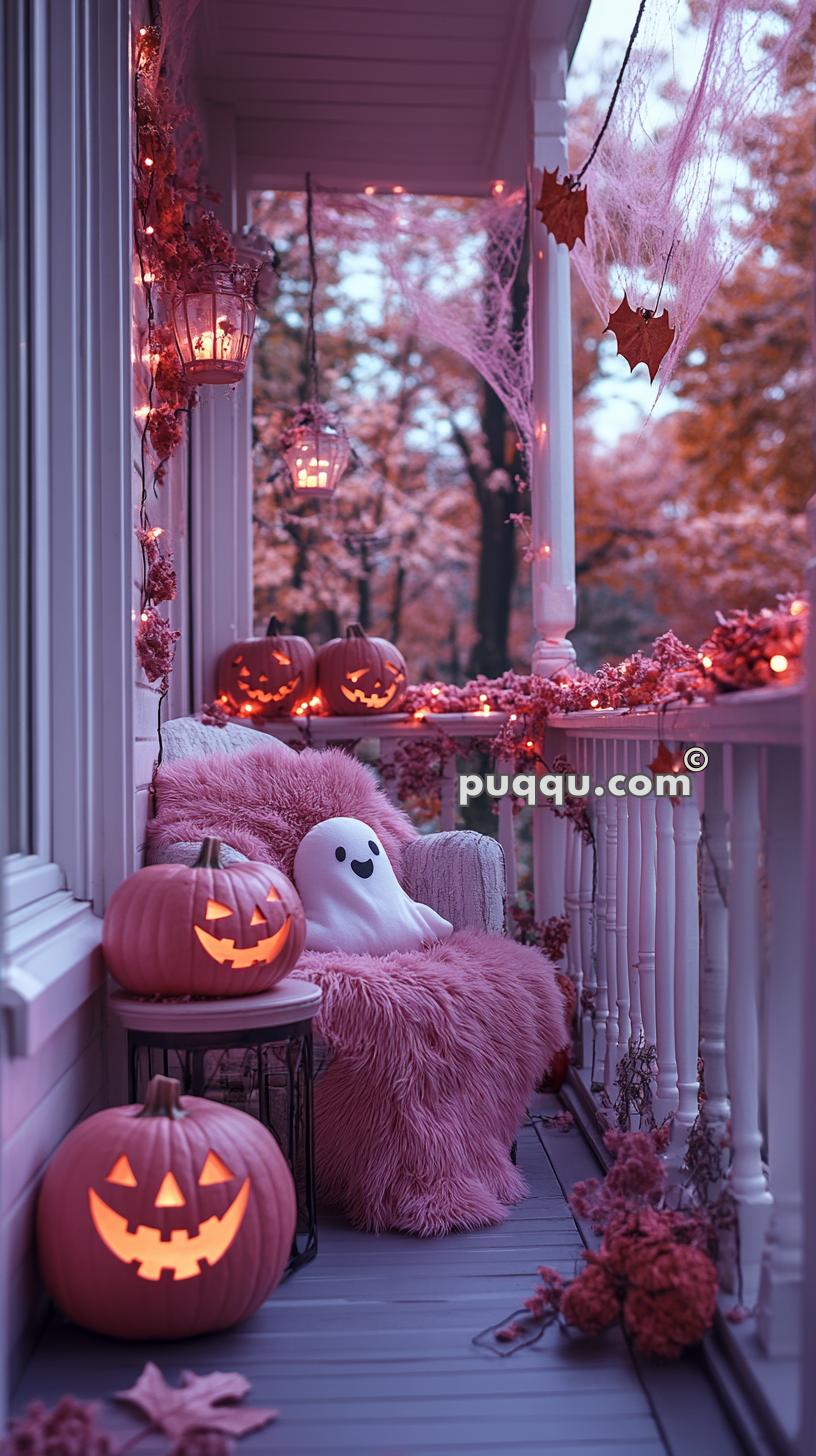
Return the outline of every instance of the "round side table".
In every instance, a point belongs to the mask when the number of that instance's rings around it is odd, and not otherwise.
[[[150,1000],[131,996],[118,989],[111,991],[108,1004],[116,1021],[127,1032],[129,1101],[141,1101],[150,1078],[158,1071],[179,1077],[183,1093],[224,1101],[259,1118],[274,1135],[289,1163],[297,1191],[298,1217],[288,1274],[313,1258],[317,1251],[313,1106],[314,1071],[312,1022],[322,999],[321,989],[310,982],[288,977],[269,992],[253,996],[200,1000]]]

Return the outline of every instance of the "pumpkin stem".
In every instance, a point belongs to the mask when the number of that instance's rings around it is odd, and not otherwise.
[[[365,638],[366,634],[360,623],[352,623],[347,626],[345,632],[346,639],[357,638]]]
[[[146,1091],[144,1105],[138,1117],[167,1117],[174,1121],[186,1115],[180,1101],[180,1085],[177,1079],[157,1074],[151,1080]]]
[[[202,841],[200,853],[193,867],[198,868],[221,868],[220,858],[221,842],[218,838],[208,837]]]
[[[271,614],[266,631],[266,637],[279,636],[283,634],[283,628],[281,622],[275,614]]]

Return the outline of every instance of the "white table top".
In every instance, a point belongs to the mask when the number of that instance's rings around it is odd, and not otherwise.
[[[108,1001],[111,1012],[120,1025],[126,1029],[168,1033],[213,1033],[280,1026],[313,1018],[319,1008],[322,998],[321,988],[305,980],[287,976],[269,992],[239,997],[190,1000],[178,999],[146,999],[129,995],[119,988],[111,992]]]

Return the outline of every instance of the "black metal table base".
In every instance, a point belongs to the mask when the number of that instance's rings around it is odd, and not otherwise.
[[[143,1030],[128,1030],[128,1085],[130,1102],[142,1101],[149,1079],[158,1072],[180,1079],[183,1094],[209,1097],[256,1116],[274,1136],[286,1158],[295,1183],[297,1206],[296,1230],[286,1276],[314,1258],[317,1252],[316,1198],[314,1163],[313,1083],[313,1040],[310,1020],[278,1027],[214,1033],[161,1033]]]

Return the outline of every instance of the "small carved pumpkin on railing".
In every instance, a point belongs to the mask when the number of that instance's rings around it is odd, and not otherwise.
[[[384,639],[367,636],[360,625],[355,623],[348,626],[344,637],[335,639],[319,648],[317,656],[318,688],[329,712],[339,715],[359,715],[398,712],[408,687],[406,662],[395,646]]]
[[[143,995],[241,996],[269,990],[295,966],[305,942],[305,920],[298,892],[285,875],[267,864],[243,862],[221,867],[219,840],[206,838],[196,865],[160,864],[138,870],[119,885],[109,903],[103,923],[103,951],[108,970],[126,991]]]
[[[123,1106],[100,1111],[70,1131],[48,1166],[39,1199],[37,1225],[39,1260],[45,1285],[58,1306],[75,1322],[109,1336],[130,1339],[185,1338],[231,1326],[254,1312],[278,1284],[288,1258],[295,1227],[296,1205],[292,1176],[273,1136],[257,1119],[212,1100],[181,1096],[178,1081],[158,1075],[148,1085],[144,1107]]]
[[[274,615],[270,618],[265,637],[248,639],[229,648],[222,654],[218,666],[216,699],[223,708],[248,719],[255,717],[269,719],[288,714],[298,702],[310,699],[314,692],[316,677],[315,654],[307,640],[300,636],[285,634],[278,619]]]

